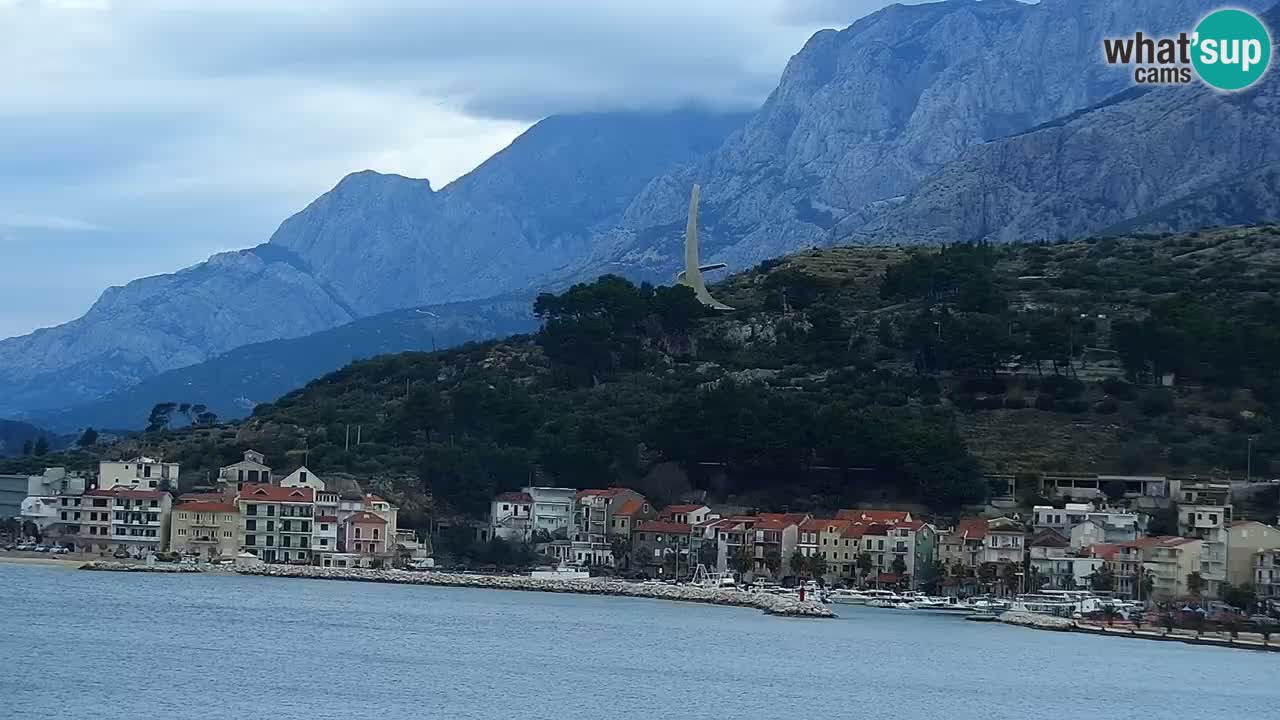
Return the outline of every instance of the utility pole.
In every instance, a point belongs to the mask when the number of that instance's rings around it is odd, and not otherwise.
[[[349,451],[350,445],[350,425],[346,423],[345,430],[344,451]]]
[[[1252,447],[1253,439],[1251,436],[1247,438],[1247,474],[1246,479],[1247,483],[1252,483],[1252,474],[1251,470],[1252,464]]]

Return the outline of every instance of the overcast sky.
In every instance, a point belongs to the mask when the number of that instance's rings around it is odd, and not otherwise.
[[[693,102],[736,108],[756,106],[768,95],[787,60],[819,28],[844,26],[886,2],[877,0],[158,0],[0,0],[0,338],[63,322],[81,315],[105,287],[191,265],[218,251],[264,243],[279,222],[354,170],[369,169],[429,178],[437,189],[473,168],[540,118],[553,113],[631,108],[660,108]]]

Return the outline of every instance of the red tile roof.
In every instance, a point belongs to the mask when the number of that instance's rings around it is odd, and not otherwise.
[[[859,523],[851,523],[848,527],[841,532],[841,538],[848,539],[860,539],[865,533],[868,527],[869,526]]]
[[[234,505],[224,502],[204,500],[196,500],[183,503],[172,509],[175,511],[186,512],[227,513],[238,513],[239,509]]]
[[[384,503],[390,505],[389,501],[375,494],[369,493],[371,494],[366,494],[364,498],[366,503]]]
[[[687,524],[656,520],[649,521],[639,521],[636,525],[635,530],[641,532],[653,532],[686,535],[690,534],[693,527]]]
[[[386,520],[380,516],[369,512],[358,512],[348,517],[347,522],[351,524],[369,524],[373,523],[382,524],[386,524]]]
[[[316,516],[313,521],[320,522],[326,522],[337,523],[337,517],[330,515],[324,515],[320,516]]]
[[[810,517],[808,513],[759,513],[758,517],[766,520],[783,522],[789,524],[794,524],[798,525]]]
[[[528,493],[522,492],[505,492],[496,496],[495,500],[501,502],[528,503],[532,503],[532,498]]]
[[[648,503],[642,499],[632,498],[624,502],[614,514],[620,516],[633,516],[646,511]]]
[[[983,539],[987,536],[988,530],[988,525],[987,521],[981,518],[971,518],[961,518],[959,523],[957,532],[963,537],[968,540]]]
[[[1120,546],[1116,544],[1109,544],[1103,543],[1090,545],[1086,551],[1093,557],[1109,561],[1114,560],[1118,553]]]
[[[239,497],[242,502],[297,503],[314,503],[314,489],[309,487],[284,487],[272,485],[254,484],[246,484],[241,487]]]
[[[628,488],[613,487],[606,489],[586,489],[578,491],[575,498],[582,499],[589,497],[596,496],[608,498],[612,498],[624,493],[629,492]]]

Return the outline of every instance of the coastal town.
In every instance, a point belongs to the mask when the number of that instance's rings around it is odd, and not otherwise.
[[[607,576],[633,580],[688,581],[698,576],[763,587],[853,588],[872,591],[858,602],[935,597],[1010,599],[1039,612],[1054,612],[1053,601],[1084,592],[1132,609],[1175,603],[1207,613],[1260,617],[1280,610],[1280,530],[1268,523],[1233,517],[1233,492],[1244,489],[1227,480],[1141,476],[1045,475],[1037,491],[1046,503],[1017,508],[1013,478],[991,478],[1010,485],[1004,512],[994,503],[984,515],[962,516],[952,521],[909,509],[849,508],[826,514],[763,511],[700,501],[657,506],[632,488],[527,487],[493,497],[488,518],[464,526],[476,541],[522,548],[531,561],[573,577]],[[431,533],[399,527],[398,507],[346,476],[323,477],[302,466],[282,475],[274,472],[262,454],[248,449],[240,461],[222,468],[212,486],[175,496],[180,466],[146,457],[101,462],[96,478],[54,467],[23,479],[26,485],[17,516],[5,522],[13,529],[8,551],[132,561],[422,570],[435,567]],[[821,595],[839,603],[842,595]]]

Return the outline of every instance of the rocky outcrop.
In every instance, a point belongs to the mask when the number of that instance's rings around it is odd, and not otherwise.
[[[996,242],[1055,240],[1100,231],[1135,217],[1135,226],[1158,226],[1162,223],[1190,230],[1213,222],[1215,217],[1252,222],[1269,219],[1266,212],[1277,208],[1269,165],[1280,161],[1280,136],[1273,130],[1280,119],[1280,76],[1271,72],[1255,87],[1230,97],[1201,86],[1169,87],[1126,96],[1063,123],[977,147],[922,183],[905,202],[866,224],[846,239],[864,242],[944,243],[986,240]]]
[[[536,579],[524,576],[496,576],[390,570],[323,568],[306,566],[260,565],[236,568],[236,572],[247,575],[443,586],[632,597],[758,608],[769,614],[784,616],[826,618],[836,616],[826,605],[812,601],[805,601],[763,593],[696,588],[691,586],[647,585],[608,579],[556,580]]]

